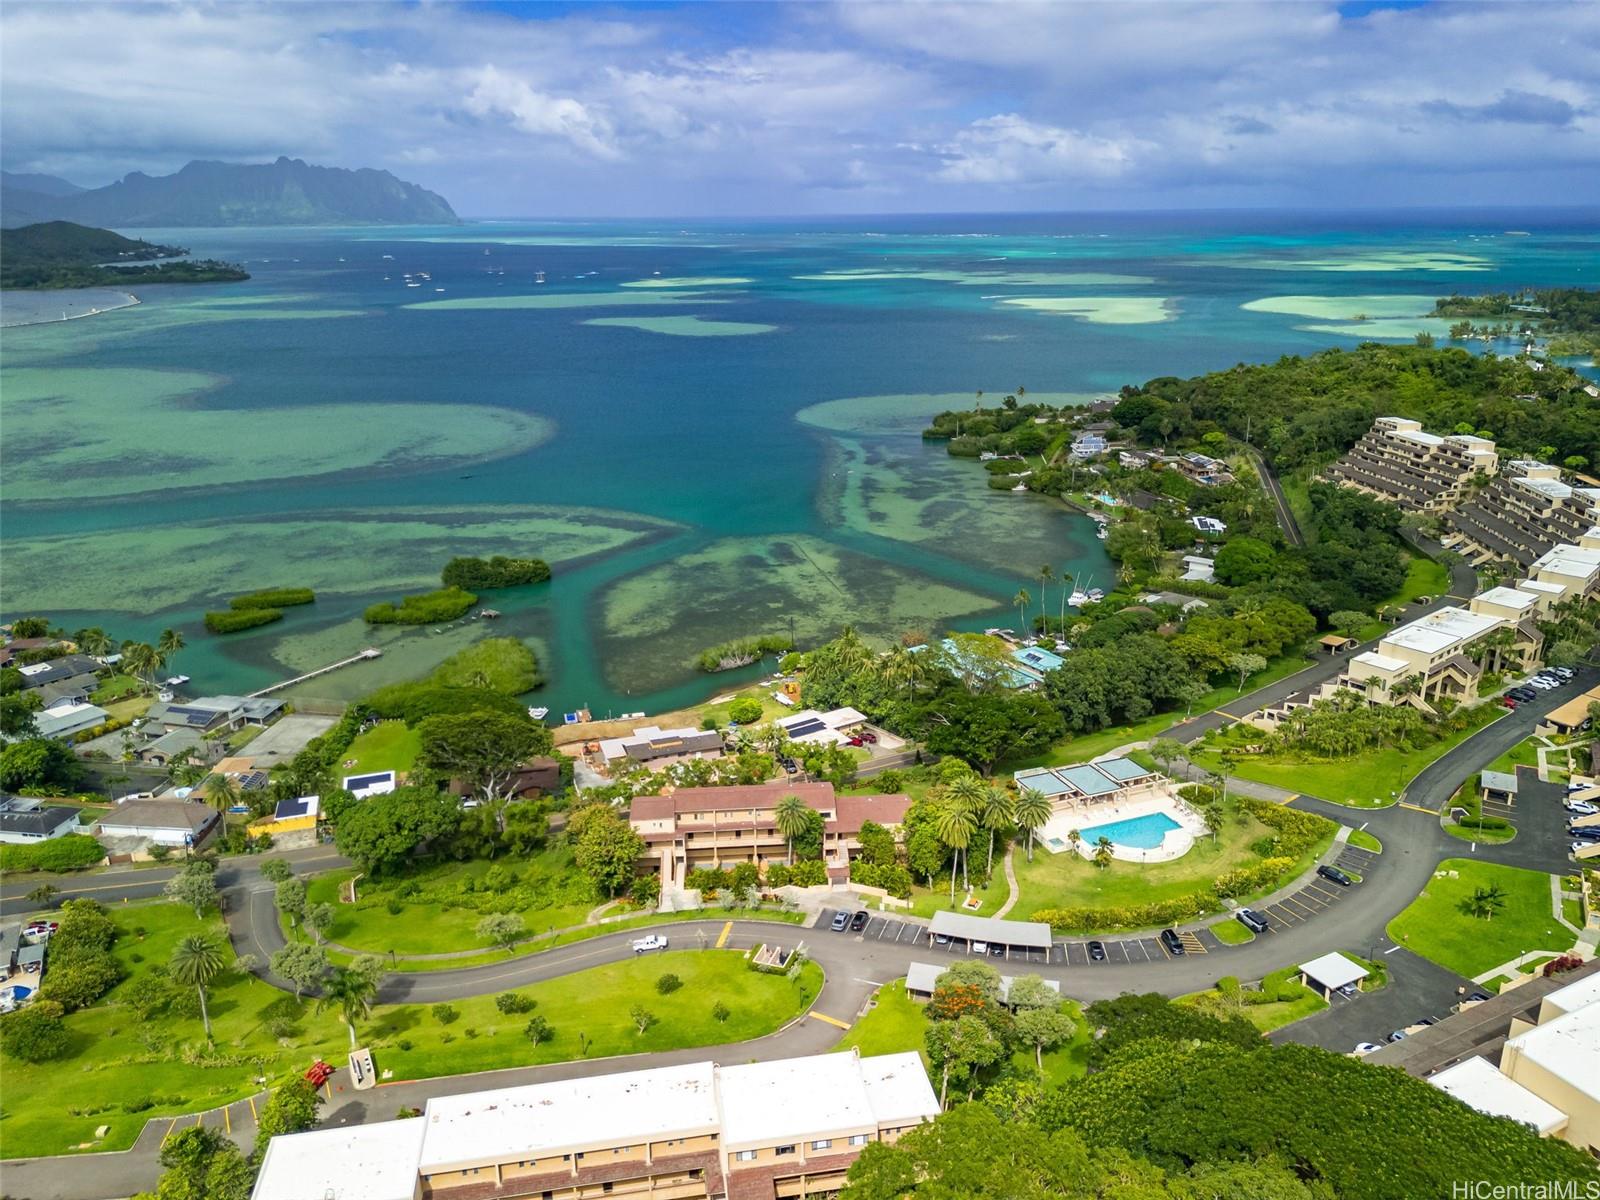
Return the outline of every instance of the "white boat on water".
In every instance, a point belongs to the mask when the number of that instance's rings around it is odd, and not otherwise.
[[[543,284],[546,280],[544,271],[536,271],[534,283],[539,284]]]
[[[1088,594],[1080,590],[1074,590],[1071,594],[1068,601],[1069,607],[1079,607],[1088,602],[1090,598]]]
[[[190,682],[190,676],[179,674],[168,678],[164,680],[164,684],[169,687],[177,687]]]
[[[540,707],[529,707],[527,710],[529,716],[535,720],[542,720],[547,717],[550,710],[548,707],[538,706]]]

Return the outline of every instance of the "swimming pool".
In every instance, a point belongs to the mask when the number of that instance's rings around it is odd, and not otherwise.
[[[1182,828],[1181,824],[1164,813],[1158,812],[1124,820],[1080,829],[1082,845],[1091,850],[1103,836],[1117,845],[1143,850],[1160,848],[1167,833]]]

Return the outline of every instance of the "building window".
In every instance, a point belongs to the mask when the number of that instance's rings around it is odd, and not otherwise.
[[[614,1188],[614,1184],[611,1182],[603,1182],[602,1189],[603,1194],[609,1194],[613,1192]]]
[[[864,1134],[852,1135],[849,1140],[849,1146],[858,1146],[865,1145],[869,1140],[869,1136]]]
[[[784,1146],[778,1146],[774,1148],[775,1154],[779,1156],[793,1154],[796,1152],[796,1146],[792,1144]]]
[[[736,1157],[737,1161],[745,1162],[755,1160],[758,1152],[754,1150],[745,1150],[737,1152]]]
[[[825,1150],[831,1148],[832,1143],[831,1139],[823,1139],[821,1140],[815,1140],[810,1143],[810,1149],[815,1150]]]

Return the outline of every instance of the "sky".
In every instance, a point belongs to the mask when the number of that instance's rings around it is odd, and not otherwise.
[[[0,165],[98,186],[133,170],[165,174],[196,158],[262,162],[283,154],[327,165],[380,167],[442,193],[463,216],[729,216],[1184,208],[1592,205],[1600,195],[1600,2],[1458,3],[1436,0],[1023,3],[339,3],[7,3],[0,10]]]

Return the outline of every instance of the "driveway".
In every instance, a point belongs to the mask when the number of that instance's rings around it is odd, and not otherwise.
[[[1428,1017],[1438,1020],[1450,1014],[1463,991],[1473,990],[1472,982],[1391,943],[1385,936],[1370,946],[1352,947],[1358,954],[1383,963],[1389,970],[1389,982],[1383,989],[1347,998],[1336,994],[1329,1008],[1270,1034],[1270,1040],[1279,1044],[1288,1042],[1316,1046],[1346,1054],[1362,1041],[1383,1044],[1390,1034]]]
[[[246,745],[239,753],[253,758],[260,769],[268,769],[277,763],[289,761],[313,739],[330,729],[338,719],[332,716],[295,713],[283,717],[265,730]]]

